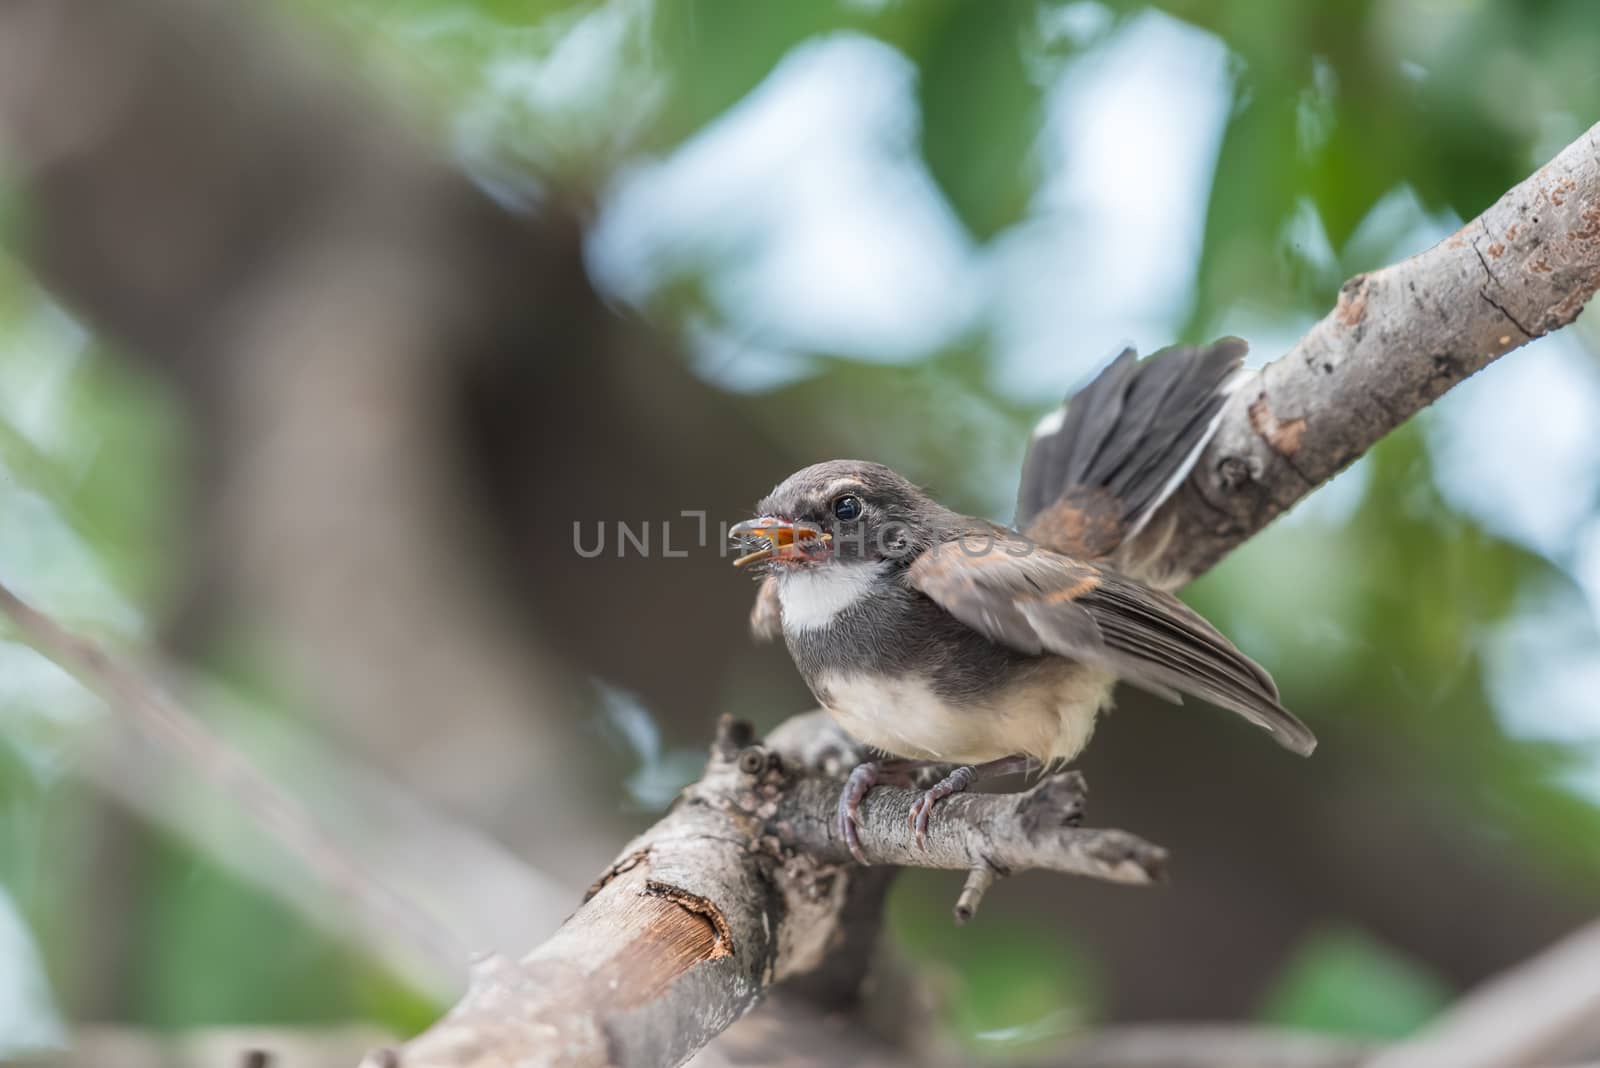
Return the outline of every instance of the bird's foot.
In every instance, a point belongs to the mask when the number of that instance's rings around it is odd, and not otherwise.
[[[917,845],[925,850],[932,811],[938,802],[952,795],[963,791],[980,779],[1029,770],[1036,765],[1030,757],[1012,756],[982,763],[957,767],[926,791],[909,809],[908,819],[915,832]]]
[[[976,766],[959,766],[920,796],[910,807],[908,819],[915,832],[917,845],[926,850],[925,838],[928,831],[931,814],[936,803],[956,793],[962,792],[979,778]]]
[[[838,804],[838,817],[840,834],[854,859],[864,865],[868,863],[862,850],[858,830],[860,805],[871,789],[880,784],[910,785],[912,772],[919,762],[899,760],[862,763],[853,769],[840,796]]]

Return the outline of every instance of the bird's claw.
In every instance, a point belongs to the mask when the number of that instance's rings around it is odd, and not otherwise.
[[[863,763],[853,769],[840,796],[838,807],[839,831],[850,853],[859,864],[869,864],[863,852],[858,830],[860,805],[867,794],[878,782],[878,766],[872,763]]]
[[[939,801],[952,795],[963,791],[978,778],[978,770],[972,766],[962,766],[956,768],[920,796],[912,805],[908,814],[908,820],[915,832],[916,841],[919,848],[926,850],[926,836],[929,830],[932,811]]]

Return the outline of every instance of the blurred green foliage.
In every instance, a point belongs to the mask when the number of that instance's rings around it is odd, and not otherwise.
[[[918,66],[918,102],[922,119],[921,151],[930,173],[973,236],[985,241],[1023,218],[1036,179],[1030,153],[1041,121],[1040,84],[1030,78],[1022,45],[1035,13],[1027,4],[986,5],[944,0],[933,14],[923,9],[924,30],[911,54]]]
[[[1229,101],[1204,201],[1203,238],[1169,340],[1203,340],[1244,318],[1288,334],[1329,305],[1342,278],[1408,253],[1419,222],[1470,217],[1600,115],[1600,24],[1590,0],[1330,0],[1323,2],[1176,0],[1163,4],[877,0],[615,0],[289,0],[283,8],[430,129],[481,178],[597,187],[617,168],[671,155],[741,105],[793,50],[836,34],[860,34],[886,43],[915,68],[916,158],[981,258],[1041,221],[1042,130],[1063,72],[1135,21],[1158,11],[1216,36],[1228,55]],[[1573,589],[1566,563],[1494,534],[1439,494],[1423,426],[1388,438],[1344,485],[1354,507],[1273,527],[1192,589],[1191,599],[1267,664],[1317,729],[1390,731],[1421,764],[1414,775],[1469,801],[1582,895],[1598,894],[1600,857],[1567,844],[1600,839],[1600,810],[1571,783],[1592,750],[1510,739],[1486,690],[1484,645],[1543,588]],[[55,524],[0,532],[0,569],[61,616],[100,629],[135,633],[147,625],[136,608],[174,577],[180,419],[164,396],[110,360],[9,263],[0,259],[0,501],[12,517],[47,511]],[[181,845],[151,838],[124,902],[136,965],[120,1008],[127,1020],[168,1028],[227,1021],[318,1021],[361,1015],[406,1031],[427,1019],[430,1007]],[[1054,395],[1017,396],[999,385],[995,312],[985,303],[974,324],[909,361],[889,362],[848,351],[801,351],[803,372],[749,399],[776,426],[827,426],[839,452],[880,457],[934,488],[951,504],[1005,518],[1027,427],[1104,353],[1075,351],[1070,323],[1062,323],[1062,375]],[[962,939],[950,940],[941,889],[897,894],[893,929],[917,958],[951,966],[954,1028],[970,1039],[1078,1026],[1100,1012],[1094,966],[1063,937],[995,910]],[[84,788],[51,772],[64,727],[38,709],[59,707],[54,682],[15,678],[0,702],[0,880],[31,923],[58,991],[67,1001],[80,952],[67,911],[82,904],[86,869],[46,859],[46,827],[87,804]],[[1446,998],[1438,980],[1359,931],[1337,929],[1298,947],[1262,1004],[1266,1020],[1388,1038],[1421,1024]],[[687,251],[662,267],[641,303],[663,326],[690,331],[721,314],[716,282],[742,270],[746,246]],[[1374,209],[1399,192],[1415,198],[1417,213],[1387,218]],[[18,208],[0,189],[0,223],[16,237]]]
[[[1401,1038],[1415,1030],[1447,1004],[1453,995],[1447,984],[1358,931],[1330,930],[1315,934],[1299,947],[1262,1006],[1262,1018],[1278,1025],[1375,1038]]]
[[[980,938],[950,938],[950,890],[944,873],[908,872],[897,883],[893,894],[890,929],[919,974],[930,977],[952,1007],[951,1025],[974,1051],[1014,1055],[1042,1049],[1092,1023],[1100,1010],[1095,965],[1058,931],[1042,929],[1032,916],[998,909],[983,914]]]
[[[0,641],[0,884],[40,938],[53,987],[66,994],[77,982],[115,998],[126,1021],[163,1029],[242,1021],[313,1022],[365,1017],[402,1031],[419,1028],[437,1011],[365,959],[262,893],[219,870],[206,857],[127,820],[106,823],[90,788],[69,775],[77,727],[93,718],[92,701],[61,673],[23,647]],[[11,520],[0,532],[0,554],[8,582],[74,626],[135,637],[146,625],[132,605],[155,602],[182,570],[179,499],[181,422],[167,395],[121,361],[112,361],[38,291],[0,260],[0,378],[9,404],[0,420],[0,505]],[[114,896],[104,896],[105,857],[136,858]],[[96,962],[120,964],[115,976],[82,974]],[[109,913],[104,925],[82,921],[84,914]],[[112,948],[95,944],[116,932]]]
[[[154,841],[142,855],[149,868],[129,959],[137,966],[129,981],[130,1018],[158,1029],[224,1024],[242,1019],[257,1019],[265,1023],[317,1023],[344,1020],[361,1000],[362,967],[286,907],[268,899],[183,847],[167,841]]]

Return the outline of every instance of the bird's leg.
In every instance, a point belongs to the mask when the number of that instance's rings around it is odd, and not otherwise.
[[[926,848],[925,840],[932,811],[938,801],[965,790],[979,780],[1017,772],[1026,772],[1037,766],[1031,757],[1017,755],[976,764],[957,767],[922,795],[910,808],[908,818],[914,828],[919,847]]]
[[[868,863],[862,851],[857,827],[860,804],[872,788],[881,784],[911,786],[913,772],[931,762],[903,759],[890,759],[881,761],[862,763],[853,769],[840,796],[838,804],[838,817],[840,833],[853,857],[861,864]]]

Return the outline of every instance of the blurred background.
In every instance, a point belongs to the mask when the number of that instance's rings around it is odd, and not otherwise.
[[[695,776],[720,712],[772,726],[810,701],[783,652],[745,638],[752,586],[728,567],[714,536],[795,466],[840,455],[887,462],[960,508],[1008,521],[1027,429],[1119,349],[1242,335],[1259,364],[1277,356],[1330,307],[1344,278],[1423,250],[1451,232],[1600,118],[1600,22],[1588,0],[1188,0],[1174,3],[663,0],[286,0],[270,9],[277,30],[461,169],[506,218],[574,217],[527,291],[566,318],[541,344],[430,392],[480,479],[460,486],[424,437],[398,436],[392,454],[452,485],[410,514],[368,484],[263,513],[236,504],[317,469],[323,441],[236,402],[274,392],[263,375],[232,385],[106,330],[32,272],[30,194],[0,168],[0,579],[42,610],[116,648],[158,650],[162,682],[374,870],[474,947],[524,947],[557,924],[590,879]],[[1600,905],[1600,324],[1592,312],[1456,388],[1185,593],[1264,666],[1323,742],[1314,760],[1297,762],[1218,711],[1123,698],[1085,758],[1097,824],[1129,828],[1174,851],[1172,885],[1137,893],[1032,874],[1001,884],[974,926],[950,926],[955,876],[908,872],[893,891],[890,929],[898,949],[937,979],[948,1040],[1001,1059],[1110,1020],[1239,1019],[1383,1039],[1413,1032],[1468,986],[1550,944]],[[83,1024],[166,1032],[218,1025],[349,1025],[409,1035],[451,1001],[449,981],[351,928],[342,903],[204,774],[123,740],[101,701],[7,631],[0,645],[0,1055],[57,1045]],[[490,591],[501,676],[478,669],[484,642],[428,594],[427,579]],[[387,410],[383,388],[350,397],[302,374],[322,428]],[[379,575],[442,514],[477,548]],[[687,558],[618,552],[615,525],[667,521]],[[592,560],[574,550],[604,529],[613,540]],[[705,544],[683,509],[709,515]]]

